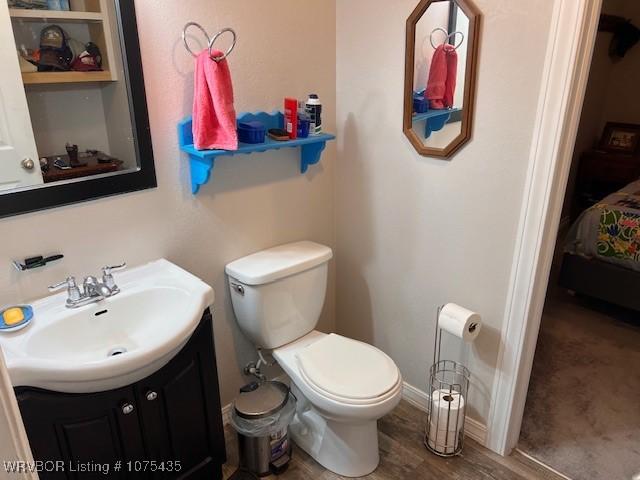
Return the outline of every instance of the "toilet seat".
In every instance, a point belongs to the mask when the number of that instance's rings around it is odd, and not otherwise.
[[[305,382],[319,394],[327,398],[346,404],[363,405],[376,403],[395,393],[396,388],[401,378],[397,367],[391,358],[374,346],[334,334],[330,334],[298,351],[296,357],[300,373]]]

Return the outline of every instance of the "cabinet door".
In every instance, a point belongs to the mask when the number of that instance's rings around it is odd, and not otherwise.
[[[145,454],[138,416],[135,406],[133,387],[92,394],[67,394],[27,388],[17,388],[17,398],[35,460],[50,462],[63,461],[64,471],[41,471],[39,475],[41,480],[56,479],[90,479],[105,478],[105,474],[94,469],[99,465],[108,465],[109,473],[106,478],[128,479],[142,476],[126,473],[126,461],[145,458]],[[122,407],[128,403],[135,407],[131,413],[125,414]],[[113,471],[117,461],[121,462],[122,469],[118,472]],[[95,471],[88,471],[83,465],[91,466]]]
[[[1,66],[0,71],[0,191],[29,186],[43,183],[39,160],[26,97],[21,76],[7,1],[3,0],[0,3],[0,61]],[[23,167],[21,162],[26,158],[33,160],[33,168],[29,169]]]
[[[137,383],[135,387],[146,441],[149,448],[149,458],[158,461],[180,461],[181,473],[176,477],[175,473],[158,473],[156,478],[213,479],[221,478],[221,466],[226,460],[215,355],[213,341],[211,314],[207,310],[202,321],[185,347],[169,364],[150,377]]]

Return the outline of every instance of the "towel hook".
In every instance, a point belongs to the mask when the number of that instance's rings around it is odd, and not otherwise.
[[[444,28],[438,27],[433,30],[430,35],[429,39],[432,47],[435,49],[438,47],[434,44],[433,37],[434,33],[438,32],[442,32],[445,36],[445,43],[451,40],[455,40],[456,35],[459,35],[461,37],[460,42],[456,45],[454,45],[454,49],[458,49],[461,46],[465,39],[464,33],[460,31],[456,31],[449,34]]]
[[[191,49],[188,43],[187,36],[187,30],[191,27],[195,27],[200,30],[207,40],[209,57],[214,61],[218,62],[224,59],[232,52],[235,47],[237,39],[237,36],[234,30],[230,28],[225,28],[219,31],[211,38],[205,29],[199,24],[195,22],[190,22],[185,25],[182,34],[182,38],[186,49],[194,58],[198,56]],[[231,46],[221,56],[214,57],[212,53],[214,43],[220,36],[227,32],[231,33],[233,37]]]
[[[234,50],[237,40],[237,36],[234,30],[230,28],[224,28],[217,32],[211,39],[209,43],[209,55],[212,60],[218,62],[224,59]],[[215,57],[212,54],[212,49],[215,42],[220,36],[228,32],[232,34],[232,42],[229,48],[221,56]]]
[[[454,49],[458,49],[463,43],[465,39],[465,36],[463,32],[460,31],[456,31],[448,35],[448,40],[454,40]],[[460,38],[460,42],[456,45],[455,43],[455,39],[456,35],[458,35],[462,38]]]
[[[449,33],[443,28],[439,27],[432,30],[432,31],[429,38],[431,45],[435,50],[438,47],[434,44],[433,37],[434,33],[438,32],[442,32],[445,36],[445,42],[449,37]]]

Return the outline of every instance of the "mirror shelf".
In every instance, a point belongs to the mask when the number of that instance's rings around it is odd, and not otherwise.
[[[446,110],[431,110],[427,112],[414,115],[413,118],[413,122],[416,123],[421,121],[425,121],[425,131],[424,135],[425,139],[429,138],[433,132],[442,130],[450,119],[452,114],[463,110],[459,108],[453,108]]]
[[[65,28],[87,28],[92,40],[98,44],[103,54],[103,69],[99,71],[92,71],[22,72],[22,80],[24,85],[48,85],[100,82],[114,82],[118,80],[110,65],[114,64],[115,59],[113,50],[116,43],[113,34],[107,12],[107,3],[103,0],[95,2],[82,4],[86,9],[87,5],[95,11],[89,11],[85,9],[71,10],[61,10],[9,8],[9,13],[14,29],[18,31],[23,30],[27,36],[36,34],[40,29],[49,24],[59,25]]]
[[[198,150],[193,146],[192,118],[188,117],[178,124],[178,133],[180,149],[189,155],[191,174],[191,183],[192,193],[195,194],[199,191],[200,187],[210,181],[212,171],[215,165],[215,159],[222,156],[230,156],[263,152],[285,148],[300,147],[300,173],[304,175],[310,165],[317,164],[320,160],[322,152],[326,146],[326,142],[336,138],[334,134],[323,133],[286,141],[277,141],[267,137],[263,143],[251,144],[239,143],[238,150]],[[237,119],[237,123],[243,122],[258,121],[262,122],[267,129],[282,128],[284,124],[284,116],[282,112],[275,111],[271,113],[261,112],[240,114]]]
[[[104,20],[104,15],[100,12],[74,11],[65,11],[28,9],[12,8],[8,10],[11,18],[20,19],[24,21],[45,22],[53,21],[69,23],[78,23],[101,22]]]
[[[22,80],[25,85],[35,85],[55,84],[78,83],[105,82],[113,82],[117,80],[110,71],[106,70],[105,71],[87,72],[30,72],[22,73]]]

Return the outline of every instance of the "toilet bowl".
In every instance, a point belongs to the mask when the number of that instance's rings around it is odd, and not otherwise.
[[[300,339],[274,350],[272,354],[291,380],[293,392],[298,399],[298,408],[290,431],[294,442],[327,469],[344,476],[359,477],[374,472],[379,462],[377,420],[390,412],[400,401],[402,390],[402,378],[396,366],[388,356],[373,346],[337,335],[313,331]]]
[[[290,429],[294,442],[327,469],[343,476],[356,477],[367,475],[375,470],[379,462],[377,420],[390,412],[400,402],[402,387],[401,374],[392,359],[376,347],[335,334],[325,334],[315,330],[325,300],[328,266],[332,253],[330,248],[313,242],[303,241],[271,248],[234,261],[226,266],[233,307],[240,328],[256,347],[269,350],[291,380],[291,387],[298,400],[296,415]]]

